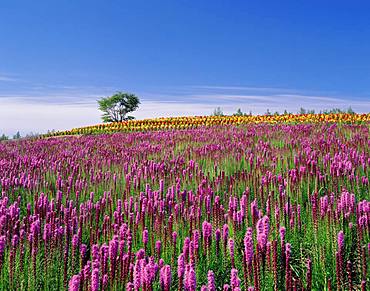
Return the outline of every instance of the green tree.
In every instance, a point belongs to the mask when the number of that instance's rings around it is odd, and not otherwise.
[[[355,114],[355,112],[352,108],[351,106],[347,109],[347,113],[350,114]]]
[[[219,107],[218,107],[214,110],[213,115],[216,116],[223,116],[224,115],[222,109]]]
[[[118,92],[112,96],[102,98],[98,100],[99,108],[103,113],[102,118],[103,122],[122,122],[122,121],[134,119],[134,116],[127,116],[128,113],[135,111],[138,107],[140,103],[139,99],[136,95],[128,93]]]
[[[13,139],[20,139],[21,137],[20,133],[18,130],[17,132],[14,136],[13,134]]]
[[[0,141],[8,140],[10,138],[4,134],[3,133],[0,137]]]
[[[244,114],[240,108],[238,108],[237,112],[232,115],[236,116],[243,116]]]

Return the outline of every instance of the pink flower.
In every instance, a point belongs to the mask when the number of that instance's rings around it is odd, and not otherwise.
[[[192,266],[191,265],[187,265],[186,268],[184,282],[184,286],[186,291],[196,291],[196,275],[194,270]]]
[[[142,236],[143,242],[145,245],[148,243],[148,231],[146,228],[143,232]]]
[[[249,227],[247,230],[244,240],[244,248],[246,260],[248,265],[251,265],[253,258],[254,251],[253,244],[252,232],[252,228]]]
[[[240,287],[240,280],[238,276],[238,270],[234,268],[231,271],[230,285],[231,285],[232,290],[236,290],[234,289]]]
[[[340,231],[338,234],[338,248],[339,252],[342,252],[344,247],[344,235],[343,231]]]
[[[171,286],[171,280],[172,276],[171,273],[171,269],[169,265],[163,266],[160,272],[160,280],[162,287],[163,290],[165,291],[169,291]]]
[[[161,241],[159,240],[157,241],[156,241],[155,245],[156,251],[159,257],[161,254]]]
[[[72,291],[78,291],[80,286],[80,275],[74,275],[70,281],[69,284],[69,289],[67,290]]]
[[[91,286],[91,291],[99,291],[99,269],[95,268],[92,273]]]
[[[209,270],[211,271],[208,271],[208,275],[207,276],[208,281],[207,288],[208,286],[208,291],[216,291],[215,280],[213,271]]]

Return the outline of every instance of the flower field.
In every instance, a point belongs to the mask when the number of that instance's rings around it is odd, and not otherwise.
[[[0,143],[0,290],[71,290],[75,291],[120,290],[187,290],[230,290],[369,290],[370,286],[370,213],[369,170],[370,164],[369,115],[332,114],[319,115],[171,118],[95,126],[59,133],[63,135],[123,131],[135,131],[109,134],[73,136]]]
[[[167,130],[186,129],[193,128],[226,125],[235,125],[252,124],[267,123],[271,124],[288,123],[294,124],[309,123],[351,123],[359,123],[370,122],[370,114],[358,114],[336,113],[330,114],[295,114],[273,115],[254,115],[232,116],[204,116],[182,117],[169,117],[149,119],[139,120],[131,120],[122,122],[110,123],[106,123],[90,126],[49,134],[49,136],[85,134],[91,134],[140,131]]]

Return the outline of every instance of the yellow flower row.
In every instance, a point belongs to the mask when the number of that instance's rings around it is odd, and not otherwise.
[[[274,115],[256,115],[234,116],[201,116],[179,117],[167,117],[138,120],[132,120],[121,122],[111,123],[107,123],[84,127],[50,134],[49,136],[68,135],[82,134],[105,133],[125,131],[146,131],[151,130],[182,129],[193,128],[201,126],[228,125],[237,125],[253,123],[267,123],[271,124],[282,123],[359,123],[370,122],[370,114],[355,114],[337,113],[335,114],[296,114]]]

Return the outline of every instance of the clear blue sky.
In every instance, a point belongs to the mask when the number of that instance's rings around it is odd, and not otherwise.
[[[14,111],[19,113],[19,122],[10,123],[0,117],[0,132],[14,132],[16,127],[25,132],[30,130],[39,131],[45,130],[45,119],[49,128],[65,128],[99,122],[95,101],[99,96],[109,95],[117,90],[135,92],[142,98],[143,105],[136,115],[141,118],[162,115],[209,114],[218,104],[230,113],[240,107],[244,110],[259,113],[268,108],[272,110],[297,110],[301,105],[312,108],[346,107],[350,105],[358,111],[368,112],[370,108],[370,4],[366,1],[178,1],[66,1],[27,1],[5,0],[0,2],[0,115]],[[40,121],[39,110],[56,112]],[[25,103],[32,109],[28,120],[21,112],[26,112]],[[78,110],[85,113],[80,117]]]

